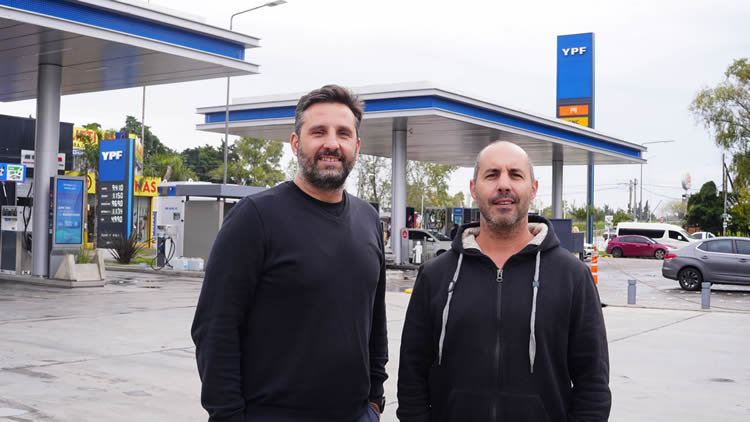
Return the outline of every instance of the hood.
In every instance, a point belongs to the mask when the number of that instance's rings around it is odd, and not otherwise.
[[[519,252],[520,254],[533,253],[537,251],[544,251],[552,249],[560,245],[559,239],[556,235],[550,221],[542,216],[536,215],[528,215],[529,231],[535,236],[529,244],[524,249]],[[451,244],[451,248],[459,254],[464,253],[471,255],[481,253],[474,239],[479,232],[480,222],[475,222],[462,225],[458,230]]]

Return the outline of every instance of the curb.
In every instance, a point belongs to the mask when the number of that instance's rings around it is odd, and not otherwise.
[[[190,277],[203,279],[206,273],[202,271],[177,271],[165,269],[161,270],[155,270],[148,267],[144,268],[128,266],[122,266],[108,265],[104,267],[108,271],[114,271],[133,272],[149,274],[168,275],[183,277]]]

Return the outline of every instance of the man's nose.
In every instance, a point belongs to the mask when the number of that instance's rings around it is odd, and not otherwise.
[[[501,173],[498,178],[497,181],[496,189],[499,191],[509,191],[511,186],[511,180],[510,176],[506,173]]]
[[[339,148],[339,144],[335,131],[328,131],[323,141],[323,146],[325,149],[332,150],[336,150]]]

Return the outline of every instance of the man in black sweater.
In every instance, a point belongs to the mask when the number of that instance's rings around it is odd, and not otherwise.
[[[202,404],[209,414],[209,421],[250,421],[273,422],[314,421],[376,421],[384,405],[383,386],[387,356],[385,304],[385,257],[377,212],[370,204],[344,192],[343,185],[356,160],[360,143],[358,131],[363,105],[357,96],[344,88],[330,84],[301,97],[296,109],[295,126],[290,143],[300,165],[295,179],[240,201],[228,214],[211,252],[192,328],[202,386]]]
[[[463,225],[453,241],[451,250],[424,264],[420,270],[408,308],[403,330],[398,383],[398,417],[403,422],[568,422],[595,422],[608,420],[611,402],[607,340],[598,294],[589,269],[560,245],[549,221],[541,217],[526,215],[538,188],[529,158],[521,148],[509,142],[497,142],[486,147],[478,156],[470,190],[480,209],[480,222]]]

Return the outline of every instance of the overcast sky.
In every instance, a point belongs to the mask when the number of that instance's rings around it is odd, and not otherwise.
[[[694,192],[707,180],[721,184],[721,154],[708,131],[696,123],[687,108],[698,89],[719,83],[732,59],[750,56],[750,2],[746,0],[726,1],[663,0],[593,1],[562,2],[549,0],[528,2],[409,0],[291,0],[283,6],[260,9],[235,18],[233,30],[261,38],[262,48],[247,51],[246,60],[261,65],[261,74],[232,78],[232,98],[307,91],[329,82],[351,86],[426,81],[497,104],[555,117],[556,37],[561,34],[595,32],[596,130],[635,143],[675,139],[673,143],[648,145],[648,164],[643,166],[644,196],[653,207],[681,197],[680,181],[689,171]],[[221,135],[195,131],[202,118],[194,112],[199,107],[225,104],[225,79],[149,87],[146,96],[146,122],[165,144],[178,150],[205,144],[220,145]],[[97,121],[105,128],[121,128],[126,115],[141,116],[141,88],[65,96],[61,105],[61,120],[79,125]],[[155,0],[150,3],[196,17],[211,25],[228,28],[231,14],[265,2],[256,1]],[[640,177],[639,165],[597,166],[595,204],[626,207],[628,198],[627,180]],[[585,202],[585,166],[569,166],[564,169],[564,199],[579,206]],[[536,171],[540,184],[538,198],[545,206],[551,203],[551,168],[540,166]],[[0,113],[21,116],[35,115],[35,101],[0,103]],[[468,191],[469,169],[457,171],[451,182],[451,192]]]

